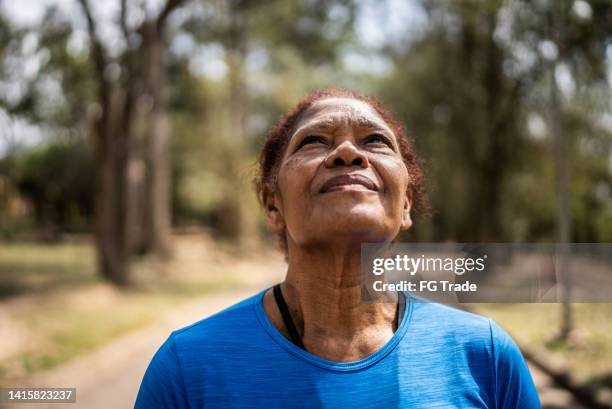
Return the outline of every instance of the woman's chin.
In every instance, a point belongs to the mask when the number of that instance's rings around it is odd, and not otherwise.
[[[330,214],[321,220],[325,236],[332,238],[335,237],[345,240],[350,237],[365,242],[374,241],[378,242],[396,234],[396,229],[389,226],[389,223],[385,223],[386,217],[377,212],[366,212],[353,211],[345,213],[338,213]]]

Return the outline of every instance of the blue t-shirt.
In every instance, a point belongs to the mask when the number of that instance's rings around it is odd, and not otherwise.
[[[503,330],[489,319],[435,303],[416,301],[409,296],[402,322],[392,338],[377,352],[359,361],[343,363],[323,359],[300,349],[282,335],[270,322],[263,308],[264,290],[212,316],[172,333],[155,354],[146,371],[135,404],[135,409],[192,408],[445,408],[515,408],[536,409],[541,407],[530,373],[517,346]]]

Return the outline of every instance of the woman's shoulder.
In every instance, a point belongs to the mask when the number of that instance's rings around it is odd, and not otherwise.
[[[450,324],[455,324],[468,329],[477,330],[487,329],[488,330],[490,319],[469,310],[460,305],[449,305],[431,301],[410,295],[409,297],[414,309],[415,315],[420,316],[427,321],[435,317],[437,322],[446,322]]]
[[[444,343],[451,342],[455,345],[474,346],[480,346],[488,349],[492,348],[495,338],[503,337],[507,335],[494,321],[484,316],[452,306],[428,301],[418,301],[413,303],[411,326],[413,333],[419,333],[426,337],[432,338],[438,338]]]
[[[469,311],[442,304],[430,302],[416,302],[413,306],[411,322],[412,338],[423,338],[429,346],[436,345],[446,350],[462,350],[467,353],[482,357],[487,357],[493,360],[502,359],[516,360],[521,357],[520,349],[511,336],[492,319]]]
[[[409,343],[403,348],[407,355],[429,356],[437,365],[445,362],[450,369],[463,368],[471,374],[471,378],[488,392],[490,397],[494,397],[499,406],[539,408],[539,402],[533,382],[526,363],[517,344],[507,332],[491,319],[477,314],[446,305],[430,302],[414,302],[408,337]]]

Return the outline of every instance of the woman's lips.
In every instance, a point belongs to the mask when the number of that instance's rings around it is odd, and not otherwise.
[[[326,181],[320,189],[320,193],[326,193],[331,191],[344,190],[349,190],[351,186],[357,187],[359,186],[364,187],[368,190],[374,191],[378,191],[378,187],[376,185],[372,180],[365,176],[357,174],[343,174],[331,178]]]

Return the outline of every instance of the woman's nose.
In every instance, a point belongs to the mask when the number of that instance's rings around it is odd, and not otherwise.
[[[329,168],[340,166],[358,166],[364,168],[368,168],[368,160],[366,155],[352,143],[349,141],[345,141],[331,152],[325,160],[325,166]]]

